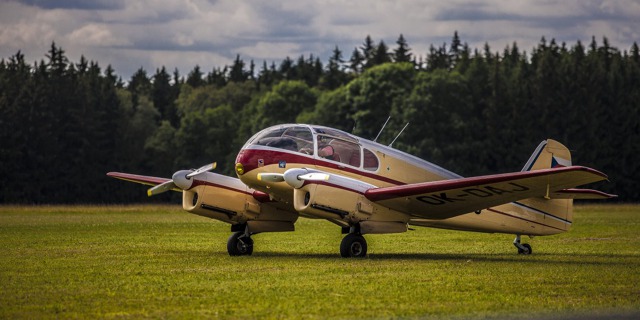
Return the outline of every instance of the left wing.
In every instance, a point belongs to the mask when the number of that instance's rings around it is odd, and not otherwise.
[[[150,196],[171,190],[174,191],[181,192],[182,190],[175,185],[171,179],[149,176],[145,176],[133,174],[116,172],[108,172],[107,176],[131,182],[138,183],[146,185],[154,186],[154,188],[149,189],[147,193]]]
[[[373,188],[363,192],[366,198],[379,204],[398,211],[405,212],[413,216],[430,219],[444,219],[502,204],[533,197],[543,197],[550,198],[566,189],[607,179],[606,175],[594,169],[578,166],[566,167],[500,174],[412,184],[380,188]]]
[[[146,185],[155,186],[166,182],[172,179],[158,177],[138,175],[134,174],[115,172],[108,172],[107,176],[123,180],[142,184]],[[180,189],[174,189],[177,191],[183,191]]]

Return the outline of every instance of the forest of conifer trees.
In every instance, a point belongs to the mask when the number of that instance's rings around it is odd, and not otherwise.
[[[592,187],[620,195],[619,201],[632,202],[640,201],[640,52],[636,43],[622,50],[610,46],[606,38],[599,43],[595,38],[586,46],[579,42],[570,45],[542,39],[529,53],[521,50],[516,43],[496,52],[487,44],[483,49],[470,49],[455,33],[450,44],[432,46],[427,53],[414,53],[401,34],[394,47],[369,37],[347,57],[337,46],[325,65],[317,56],[285,57],[279,64],[246,62],[238,55],[232,65],[205,71],[196,66],[185,76],[161,66],[152,74],[141,68],[125,81],[109,66],[104,69],[83,57],[77,62],[69,61],[63,49],[53,44],[40,62],[28,63],[21,52],[0,61],[0,203],[115,203],[148,201],[143,187],[106,178],[108,170],[170,177],[177,169],[192,168],[217,160],[219,171],[231,174],[237,150],[256,131],[277,123],[303,122],[336,127],[366,138],[373,138],[389,115],[393,118],[378,141],[388,144],[407,121],[411,124],[393,146],[466,176],[518,171],[541,140],[548,138],[559,140],[572,150],[574,163],[604,171],[612,180]],[[160,197],[154,201],[176,200],[176,195]]]

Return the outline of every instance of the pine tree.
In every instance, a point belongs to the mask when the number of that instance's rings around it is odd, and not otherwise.
[[[351,69],[352,73],[357,74],[361,73],[363,71],[365,58],[364,57],[361,53],[358,48],[354,48],[354,51],[353,51],[349,61],[349,68]]]
[[[388,48],[385,43],[381,40],[375,49],[374,55],[371,60],[370,67],[373,66],[380,65],[386,63],[391,62],[391,57],[388,51]]]
[[[295,74],[294,64],[292,60],[287,56],[281,63],[279,68],[279,72],[282,78],[282,79],[291,80],[295,79],[294,73]]]
[[[323,76],[321,83],[322,87],[332,90],[337,88],[347,82],[347,76],[343,69],[343,65],[344,61],[342,58],[342,53],[336,44],[332,54],[332,55],[329,59],[327,67],[327,72]]]
[[[175,101],[177,98],[176,91],[173,90],[170,82],[171,77],[167,72],[164,66],[160,69],[157,69],[155,74],[153,77],[153,82],[152,97],[154,105],[161,115],[161,120],[165,120],[174,125],[177,125],[179,119],[178,119],[175,106]]]
[[[411,50],[408,45],[403,35],[401,33],[400,35],[397,41],[396,40],[397,47],[394,51],[393,56],[395,62],[411,62],[412,60],[412,55],[410,52]]]
[[[139,96],[150,96],[152,89],[152,85],[150,80],[146,72],[143,68],[139,68],[134,74],[129,82],[127,89],[131,92],[131,100],[135,109],[138,104],[138,100]]]
[[[457,64],[461,57],[461,52],[462,46],[457,30],[454,33],[449,50],[449,57],[451,68],[455,68]]]
[[[367,69],[374,65],[375,65],[373,60],[376,54],[376,47],[370,35],[367,35],[363,44],[361,48],[363,60],[363,69]]]
[[[226,65],[224,68],[216,67],[210,72],[207,74],[207,78],[206,83],[210,85],[213,85],[220,88],[226,86],[228,77],[227,72],[228,68]]]
[[[204,75],[200,69],[199,65],[196,65],[192,71],[188,74],[186,82],[189,85],[194,88],[197,88],[201,86],[205,85],[205,81],[203,78]]]
[[[248,74],[245,70],[245,64],[243,60],[241,59],[239,54],[238,54],[235,59],[233,64],[230,69],[229,74],[229,81],[234,82],[243,82],[247,80],[248,78]]]

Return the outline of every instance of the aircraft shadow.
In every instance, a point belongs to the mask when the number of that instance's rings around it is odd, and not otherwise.
[[[566,255],[568,254],[561,254],[535,253],[531,256],[514,254],[456,254],[406,253],[383,253],[377,254],[373,253],[364,258],[360,259],[354,258],[350,260],[360,260],[364,261],[373,260],[408,260],[435,261],[496,262],[514,262],[530,264],[566,264],[571,265],[575,264],[586,265],[624,265],[637,263],[636,259],[640,259],[640,255],[624,255],[612,254],[608,255],[581,253]],[[287,252],[265,251],[261,252],[257,251],[251,257],[288,258],[329,260],[342,259],[339,254],[311,253],[293,253]]]

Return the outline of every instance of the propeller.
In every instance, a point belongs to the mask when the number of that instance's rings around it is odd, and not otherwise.
[[[309,173],[296,177],[300,180],[313,181],[325,181],[329,180],[330,176],[330,174],[321,172],[311,172],[313,173]]]
[[[182,170],[178,171],[173,174],[172,179],[151,188],[147,190],[148,196],[152,196],[166,192],[170,190],[188,190],[191,186],[193,182],[192,178],[205,172],[212,170],[216,168],[217,164],[215,161],[214,163],[205,165],[195,170]]]
[[[187,178],[190,178],[198,175],[204,172],[210,171],[215,169],[217,165],[217,162],[213,162],[213,163],[205,165],[186,175]]]
[[[330,185],[341,187],[347,190],[363,193],[372,188],[376,188],[376,186],[363,181],[344,176],[316,170],[303,168],[293,168],[285,171],[283,174],[279,173],[261,173],[257,175],[261,181],[269,183],[273,182],[277,183],[281,182],[285,182],[291,187],[297,189],[302,188],[305,184],[305,182],[328,183]]]
[[[284,174],[278,173],[259,173],[257,176],[257,180],[269,183],[285,182],[294,188],[301,188],[305,181],[327,181],[330,177],[329,173],[319,172],[314,172],[307,169],[290,169],[284,172]]]

